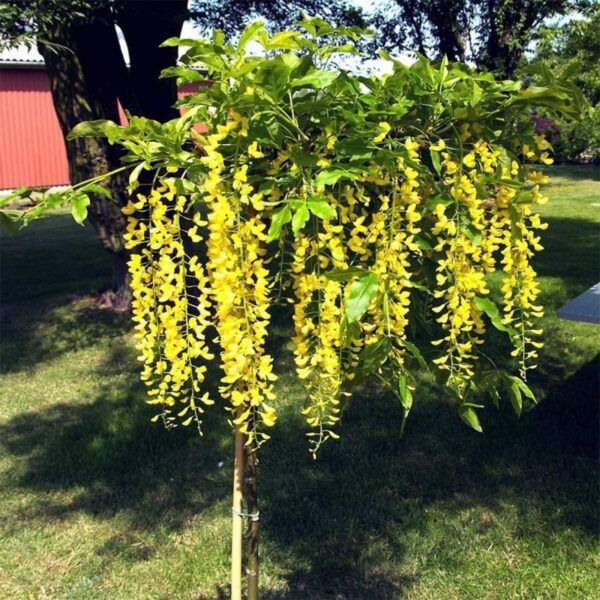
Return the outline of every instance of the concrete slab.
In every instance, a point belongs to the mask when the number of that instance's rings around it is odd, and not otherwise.
[[[600,282],[567,304],[558,311],[558,315],[560,319],[600,324]]]

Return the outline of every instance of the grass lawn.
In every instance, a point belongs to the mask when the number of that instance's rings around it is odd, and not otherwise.
[[[399,440],[400,410],[395,401],[373,389],[354,399],[344,418],[341,441],[327,445],[316,462],[309,457],[299,410],[304,392],[292,372],[290,353],[283,328],[271,343],[277,357],[280,421],[261,457],[262,586],[265,598],[275,600],[508,599],[600,599],[599,488],[597,449],[598,358],[600,350],[600,326],[558,321],[556,309],[599,280],[600,220],[600,168],[554,167],[549,203],[542,210],[551,227],[544,235],[546,250],[536,263],[542,280],[546,345],[531,384],[545,401],[518,420],[507,410],[484,410],[484,435],[468,429],[426,376],[404,438]],[[232,439],[219,408],[209,415],[203,439],[190,430],[167,431],[149,421],[151,413],[139,384],[128,316],[99,311],[86,297],[108,279],[107,262],[91,232],[72,223],[69,215],[57,214],[10,238],[2,234],[2,353],[0,361],[0,599],[206,599],[227,598]]]

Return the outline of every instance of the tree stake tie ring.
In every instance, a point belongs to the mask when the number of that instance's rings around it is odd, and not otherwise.
[[[256,513],[248,513],[243,511],[239,511],[236,509],[232,507],[232,513],[236,516],[242,518],[248,518],[250,521],[255,522],[259,521],[259,517],[260,513],[258,510]]]

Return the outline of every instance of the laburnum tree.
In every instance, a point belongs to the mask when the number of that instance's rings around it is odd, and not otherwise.
[[[363,32],[355,27],[335,28],[320,18],[304,18],[295,30],[270,34],[261,21],[250,24],[233,44],[218,30],[207,40],[168,39],[165,46],[185,49],[179,66],[165,70],[180,83],[207,82],[180,102],[184,115],[164,122],[133,116],[127,126],[104,120],[78,124],[71,137],[100,137],[123,150],[121,173],[128,173],[130,201],[121,208],[127,227],[136,344],[154,420],[171,427],[196,425],[202,432],[204,411],[222,406],[235,434],[232,543],[232,599],[242,600],[242,524],[247,520],[248,599],[258,598],[258,552],[257,455],[278,420],[277,369],[268,346],[272,310],[278,304],[288,308],[296,373],[306,386],[305,402],[297,409],[305,416],[310,450],[315,458],[323,445],[340,437],[343,411],[357,386],[374,377],[396,395],[405,413],[401,429],[418,397],[418,369],[430,369],[465,424],[481,432],[478,414],[486,402],[510,402],[518,415],[536,400],[526,381],[542,345],[540,288],[532,262],[546,227],[538,212],[548,178],[536,164],[551,164],[551,144],[535,132],[531,111],[543,105],[559,118],[578,118],[586,104],[580,92],[567,81],[549,77],[535,86],[504,80],[445,59],[435,64],[422,57],[409,67],[391,59],[392,74],[366,77],[341,69],[331,57],[355,52]],[[77,220],[85,219],[87,193],[101,190],[99,177],[51,196],[27,212],[10,217],[28,223],[58,205],[69,202]],[[509,350],[502,368],[493,363],[484,349],[497,335],[505,335]],[[218,386],[208,376],[208,366],[216,360],[221,372]]]

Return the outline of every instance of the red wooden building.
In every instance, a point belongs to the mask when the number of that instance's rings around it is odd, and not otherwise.
[[[0,55],[0,191],[25,186],[46,186],[67,185],[69,181],[65,145],[53,105],[48,79],[42,58],[35,52],[16,51]],[[190,93],[186,85],[180,93]]]
[[[23,186],[39,186],[64,185],[68,183],[68,170],[65,147],[58,121],[54,109],[47,76],[42,59],[35,57],[22,57],[17,53],[13,56],[0,60],[0,189],[13,188]]]

